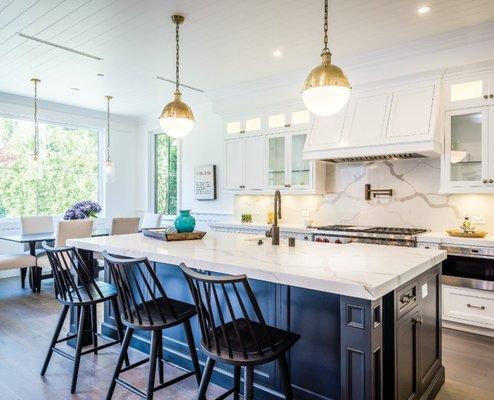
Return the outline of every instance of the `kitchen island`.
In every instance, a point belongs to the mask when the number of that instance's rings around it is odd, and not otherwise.
[[[288,355],[294,392],[297,399],[433,399],[444,381],[444,370],[441,359],[441,262],[447,257],[444,251],[350,243],[345,245],[297,242],[296,247],[289,247],[283,240],[280,246],[272,246],[268,238],[261,244],[251,235],[210,232],[201,241],[163,242],[138,234],[69,240],[68,244],[81,249],[98,252],[104,250],[119,256],[138,257],[146,256],[153,262],[169,296],[192,303],[192,297],[178,266],[182,261],[190,267],[214,273],[233,274],[247,273],[268,324],[299,333],[303,336]],[[281,384],[276,365],[272,363],[255,370],[256,399],[273,399],[281,397]],[[183,331],[173,328],[164,335],[165,358],[182,367],[191,368]],[[213,381],[225,387],[231,387],[232,372],[224,365],[215,370]],[[115,337],[114,322],[110,310],[106,308],[103,332]],[[131,345],[145,351],[149,348],[148,337],[143,335],[135,339]],[[199,344],[200,332],[194,322],[194,338]]]

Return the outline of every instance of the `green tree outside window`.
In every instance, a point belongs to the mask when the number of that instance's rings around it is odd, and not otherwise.
[[[173,215],[177,213],[177,141],[162,133],[154,134],[155,168],[155,212],[169,215]]]

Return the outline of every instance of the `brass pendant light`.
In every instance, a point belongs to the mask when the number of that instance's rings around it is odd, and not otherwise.
[[[350,95],[351,85],[345,73],[337,66],[331,63],[331,53],[328,47],[328,0],[325,0],[324,19],[324,47],[321,54],[322,60],[322,64],[313,69],[309,74],[304,83],[302,91],[302,98],[305,105],[312,113],[322,116],[328,116],[336,113],[342,109],[347,103]]]
[[[182,101],[182,95],[179,89],[179,27],[184,21],[184,17],[180,15],[173,15],[171,18],[176,27],[176,80],[175,85],[174,100],[165,106],[160,116],[159,120],[164,133],[174,138],[181,138],[189,134],[193,129],[195,122],[192,110],[190,108],[187,104]]]
[[[38,114],[38,84],[41,82],[40,79],[32,78],[31,81],[34,85],[34,147],[33,152],[31,156],[31,160],[34,167],[37,168],[39,163],[39,158],[40,154],[39,149],[39,137]]]
[[[105,98],[107,102],[107,113],[106,146],[106,150],[105,169],[105,173],[107,177],[107,181],[113,182],[114,178],[114,165],[110,157],[110,102],[114,97],[107,95]]]

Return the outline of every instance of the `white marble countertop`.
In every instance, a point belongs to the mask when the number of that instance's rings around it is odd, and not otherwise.
[[[494,247],[494,235],[488,235],[484,238],[462,238],[449,236],[446,232],[430,232],[417,236],[417,242],[422,243],[452,244],[470,246],[475,246]]]
[[[230,228],[262,230],[267,230],[271,228],[271,224],[255,222],[248,223],[244,223],[236,221],[221,221],[219,222],[209,222],[209,226],[213,228],[217,227],[222,228]],[[281,231],[301,233],[313,233],[317,230],[313,228],[308,228],[302,225],[290,224],[285,224],[281,223],[279,226]]]
[[[97,251],[106,250],[116,255],[135,257],[147,256],[151,261],[177,265],[183,262],[190,267],[226,274],[246,274],[249,278],[338,294],[373,300],[381,297],[436,265],[446,258],[445,251],[354,243],[346,244],[332,244],[297,241],[296,247],[290,247],[284,242],[279,246],[272,246],[267,239],[262,246],[257,244],[257,239],[251,235],[216,232],[210,232],[201,240],[174,242],[164,242],[137,234],[67,240],[69,245],[88,250]]]

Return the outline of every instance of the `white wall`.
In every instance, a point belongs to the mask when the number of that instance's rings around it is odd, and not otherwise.
[[[103,211],[106,218],[98,222],[106,224],[109,218],[116,216],[134,216],[137,212],[137,204],[138,160],[137,156],[138,140],[138,123],[137,119],[120,116],[112,116],[110,128],[111,132],[111,157],[114,162],[115,170],[115,177],[114,182],[106,182],[103,187],[102,202]],[[39,101],[39,115],[40,121],[98,128],[103,132],[106,127],[106,113],[49,102]],[[0,92],[0,115],[5,116],[18,117],[31,119],[33,115],[32,99]],[[19,232],[19,223],[17,219],[0,220],[0,234],[15,234]],[[22,246],[0,240],[0,253],[22,251]],[[0,273],[0,277],[17,273],[17,271],[5,271]]]

